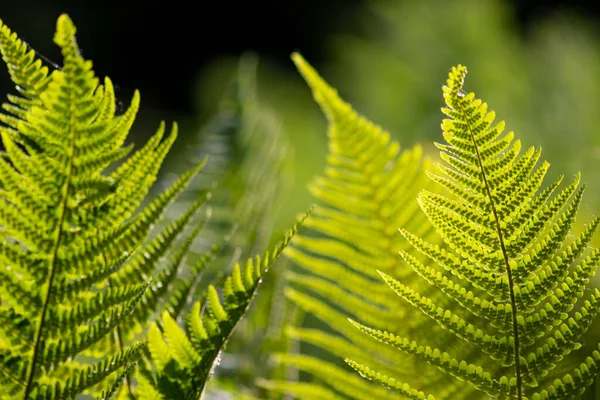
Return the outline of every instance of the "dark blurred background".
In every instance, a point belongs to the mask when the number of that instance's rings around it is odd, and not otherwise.
[[[269,57],[284,68],[293,69],[288,55],[295,50],[299,50],[318,67],[327,57],[325,42],[333,34],[351,33],[360,35],[364,30],[359,23],[366,11],[366,1],[356,0],[222,1],[188,2],[179,1],[157,2],[98,0],[30,0],[26,1],[1,1],[0,18],[41,54],[58,63],[61,58],[51,40],[56,18],[61,13],[68,13],[79,28],[78,40],[85,57],[93,60],[99,75],[110,75],[126,96],[134,88],[140,88],[145,99],[158,108],[185,114],[194,114],[192,86],[198,72],[216,58],[238,55],[247,50],[252,50],[265,57]],[[558,1],[512,0],[505,3],[512,9],[519,33],[525,36],[544,18],[556,12],[575,11],[595,19],[600,15],[600,3],[592,1]],[[5,73],[0,76],[0,92],[4,93],[11,87]]]
[[[128,92],[133,88],[139,88],[144,96],[159,108],[189,114],[194,112],[192,104],[192,85],[198,72],[215,58],[231,55],[236,56],[249,49],[270,57],[292,69],[289,54],[298,48],[316,62],[323,57],[323,40],[333,32],[352,31],[352,23],[344,17],[356,13],[360,8],[361,2],[356,0],[264,1],[210,1],[186,2],[180,1],[156,2],[97,0],[76,1],[60,0],[56,1],[34,0],[25,2],[4,0],[0,6],[0,18],[41,54],[54,61],[61,59],[52,41],[55,21],[60,13],[68,13],[79,28],[78,41],[85,57],[93,60],[98,74],[109,75],[121,89]],[[8,87],[9,82],[3,72],[1,81],[3,93]]]

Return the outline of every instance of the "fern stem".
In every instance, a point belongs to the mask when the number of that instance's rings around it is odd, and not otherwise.
[[[123,336],[121,331],[120,324],[117,324],[115,331],[115,339],[120,352],[123,353],[124,349],[123,342],[124,344]],[[129,397],[132,399],[134,399],[133,389],[131,385],[131,381],[129,373],[127,372],[124,379],[126,385],[128,389]],[[107,281],[109,289],[113,287],[113,281],[109,276]],[[105,266],[108,266],[108,261],[105,254],[103,252],[102,257]]]
[[[512,272],[510,267],[509,258],[506,249],[498,215],[491,192],[475,136],[471,125],[468,118],[465,118],[466,124],[473,143],[478,164],[481,171],[483,181],[490,203],[495,222],[497,232],[506,268],[508,281],[512,319],[514,343],[515,371],[516,376],[517,396],[519,400],[523,400],[523,385],[521,373],[520,358],[520,352],[519,333],[517,321],[517,306],[514,292]],[[459,98],[458,102],[462,115],[467,115],[462,103]],[[457,96],[462,97],[458,92]]]
[[[55,238],[49,262],[50,275],[49,273],[47,290],[43,306],[39,323],[36,332],[34,349],[27,379],[27,382],[23,399],[27,400],[33,388],[33,384],[35,373],[43,336],[43,330],[48,308],[51,298],[53,281],[57,271],[57,258],[63,232],[63,227],[71,185],[71,180],[73,172],[73,163],[75,156],[75,147],[77,136],[75,116],[75,93],[71,87],[70,96],[70,136],[71,138],[67,168],[67,172],[64,187],[64,194],[61,200]]]
[[[124,343],[123,337],[120,326],[118,323],[115,330],[115,338],[120,352],[124,353],[124,347],[123,343]],[[131,385],[131,378],[129,372],[127,372],[124,379],[126,385],[128,389],[129,397],[132,399],[134,399],[133,389]],[[113,286],[113,283],[109,276],[108,280],[108,284],[109,288]],[[107,264],[107,260],[105,255],[103,253],[103,258],[106,266]]]
[[[127,372],[124,379],[125,379],[125,383],[128,389],[129,396],[131,399],[135,399],[132,386],[131,377],[129,373],[130,372]],[[119,349],[122,353],[124,350],[123,343],[123,339],[120,326],[118,325],[117,324],[116,331],[116,335],[117,343],[119,347]]]

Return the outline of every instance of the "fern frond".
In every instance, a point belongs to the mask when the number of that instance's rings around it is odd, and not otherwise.
[[[207,203],[211,210],[211,217],[199,240],[194,245],[196,252],[210,251],[210,246],[217,242],[220,247],[218,257],[201,271],[202,279],[197,275],[189,275],[197,282],[177,282],[171,291],[176,297],[168,307],[171,316],[181,322],[181,315],[190,310],[192,303],[204,297],[205,282],[216,276],[217,282],[224,273],[229,273],[237,261],[253,256],[271,243],[275,232],[281,229],[280,221],[288,218],[289,211],[282,208],[294,178],[291,169],[293,157],[282,123],[273,109],[262,101],[257,90],[259,59],[252,54],[243,54],[233,71],[217,112],[198,132],[197,144],[188,141],[182,149],[178,160],[193,163],[208,154],[208,161],[202,172],[203,179],[198,181],[186,192],[188,198],[194,198],[197,193],[209,189],[214,195]],[[286,320],[295,317],[296,309],[285,301],[284,289],[289,262],[280,261],[279,266],[270,272],[252,306],[256,310],[243,319],[229,343],[219,373],[211,383],[214,390],[220,394],[227,390],[235,398],[246,396],[262,398],[266,392],[254,385],[255,378],[283,372],[284,367],[267,362],[272,349],[285,347],[290,341],[281,333]],[[211,396],[210,385],[205,396]],[[222,243],[223,235],[229,239]]]
[[[437,174],[430,173],[431,179],[446,189],[450,196],[421,191],[418,204],[450,249],[443,249],[422,239],[408,228],[401,227],[400,231],[410,244],[439,267],[426,267],[412,255],[401,252],[403,259],[417,274],[447,297],[447,304],[454,304],[452,309],[439,306],[410,285],[381,272],[383,279],[399,296],[437,322],[444,332],[453,334],[461,343],[455,350],[474,355],[471,345],[488,355],[475,357],[475,364],[457,360],[447,352],[416,344],[403,333],[397,336],[380,329],[354,323],[363,332],[404,352],[412,354],[495,398],[527,399],[574,398],[582,393],[595,377],[597,351],[583,364],[562,378],[553,381],[549,372],[574,351],[582,347],[580,340],[598,313],[598,289],[584,297],[586,286],[600,263],[600,253],[588,245],[598,226],[597,218],[578,236],[571,235],[572,227],[585,188],[578,174],[571,184],[556,194],[561,178],[542,190],[543,180],[549,167],[548,162],[540,161],[541,151],[532,148],[519,156],[520,144],[512,132],[504,134],[504,122],[494,124],[495,114],[472,93],[462,92],[467,68],[459,66],[452,69],[442,93],[447,106],[441,110],[449,117],[441,123],[446,144],[437,144],[443,161]],[[377,379],[379,373],[362,366],[359,371],[368,371],[367,377]],[[536,392],[538,386],[547,386],[542,392]],[[482,324],[481,316],[490,324]]]
[[[411,376],[417,372],[393,361],[394,353],[379,343],[363,336],[346,322],[349,317],[365,324],[373,324],[384,330],[413,329],[420,323],[418,318],[407,324],[405,315],[398,313],[401,304],[380,279],[377,270],[381,270],[396,277],[406,277],[407,268],[399,268],[398,251],[411,251],[396,231],[399,226],[410,227],[428,238],[432,226],[420,212],[415,198],[418,192],[429,184],[425,171],[430,163],[419,146],[401,151],[398,143],[392,140],[389,133],[358,114],[347,104],[336,93],[300,55],[294,54],[293,59],[328,120],[329,153],[324,176],[316,178],[310,186],[310,191],[321,203],[304,225],[309,229],[299,235],[285,254],[301,268],[300,272],[288,275],[292,287],[286,290],[287,297],[306,313],[314,315],[333,329],[335,333],[318,333],[313,330],[299,329],[287,330],[293,339],[319,347],[327,353],[327,360],[336,359],[341,362],[352,352],[354,359],[361,364],[375,365],[389,375],[402,371]],[[344,398],[360,399],[381,396],[381,388],[367,382],[361,393],[339,388],[328,388]],[[319,381],[319,374],[293,363],[289,366],[313,375],[314,385],[328,385]],[[272,387],[302,388],[282,382],[273,382]],[[323,365],[335,366],[335,362],[322,360]],[[338,372],[346,375],[352,370],[345,368]],[[281,358],[286,364],[291,359]]]
[[[2,321],[0,393],[11,398],[38,399],[72,398],[83,392],[95,394],[97,389],[107,389],[109,394],[118,389],[105,387],[105,381],[125,375],[144,347],[122,337],[121,327],[139,326],[138,309],[153,300],[154,288],[147,290],[152,277],[166,283],[165,273],[159,273],[159,258],[175,247],[175,240],[189,225],[209,194],[197,198],[180,219],[152,240],[148,240],[153,226],[160,220],[166,209],[185,189],[203,166],[202,162],[184,173],[172,186],[143,208],[142,204],[177,133],[177,126],[163,141],[164,123],[143,149],[135,153],[112,172],[107,171],[131,152],[133,146],[123,146],[139,107],[139,92],[135,93],[128,110],[116,116],[114,88],[108,77],[101,83],[92,70],[92,64],[81,56],[75,40],[76,28],[67,15],[58,18],[54,40],[61,49],[64,61],[63,68],[49,72],[25,44],[0,21],[0,52],[21,95],[10,96],[0,120],[4,125],[0,129],[6,152],[0,158],[0,224],[4,233],[0,253],[0,317]],[[119,348],[106,344],[116,332]],[[184,254],[189,248],[178,246]]]

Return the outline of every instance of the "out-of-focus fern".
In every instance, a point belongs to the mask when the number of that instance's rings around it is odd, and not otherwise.
[[[258,60],[253,54],[246,54],[240,58],[238,68],[216,114],[200,131],[196,143],[186,143],[186,162],[194,164],[209,155],[207,164],[203,171],[204,178],[201,183],[194,185],[194,189],[211,191],[215,194],[208,203],[213,210],[211,224],[208,228],[215,237],[219,238],[235,224],[239,227],[229,245],[243,248],[245,255],[256,253],[258,248],[264,248],[271,239],[276,211],[277,201],[286,185],[290,185],[289,162],[292,154],[281,129],[281,124],[274,112],[259,101],[256,86],[256,71]]]
[[[195,163],[207,156],[208,160],[202,171],[202,179],[194,183],[185,195],[193,199],[196,191],[212,190],[213,196],[206,204],[211,208],[211,218],[194,247],[198,249],[232,231],[231,238],[221,252],[221,256],[203,273],[208,277],[222,274],[230,270],[237,261],[247,258],[270,245],[275,232],[281,224],[278,218],[278,207],[282,206],[281,198],[287,193],[291,181],[290,165],[292,155],[280,122],[274,111],[260,101],[256,86],[258,58],[251,54],[243,54],[221,101],[218,112],[203,126],[194,142],[188,141],[179,158],[189,163]],[[280,332],[284,320],[288,319],[289,310],[283,294],[287,264],[285,259],[279,262],[279,267],[271,271],[261,287],[261,293],[254,301],[252,307],[258,310],[242,320],[239,328],[229,341],[227,352],[223,354],[217,374],[207,389],[207,396],[220,391],[231,391],[235,385],[236,398],[244,391],[253,391],[255,376],[265,376],[273,366],[267,362],[269,353],[274,346],[280,348],[288,341]],[[200,292],[207,288],[203,285],[199,285]]]
[[[494,124],[495,114],[472,93],[462,92],[467,68],[460,66],[452,69],[443,93],[446,106],[442,111],[449,117],[441,123],[446,144],[437,144],[445,164],[440,166],[441,175],[430,174],[432,180],[450,192],[448,197],[422,190],[419,196],[419,205],[450,248],[447,252],[407,228],[401,228],[401,233],[416,249],[436,263],[430,269],[405,251],[401,252],[404,262],[426,281],[460,306],[456,312],[445,308],[402,279],[395,279],[382,270],[380,275],[396,294],[436,322],[441,329],[440,335],[454,335],[461,345],[455,349],[434,347],[426,341],[414,341],[410,336],[352,321],[357,328],[378,340],[433,366],[493,398],[506,399],[571,399],[579,397],[594,380],[600,365],[600,344],[587,350],[580,363],[555,379],[548,373],[564,362],[564,358],[581,347],[581,337],[588,329],[600,309],[600,290],[585,290],[589,280],[595,273],[600,257],[600,251],[588,245],[600,221],[597,217],[577,236],[569,237],[585,187],[581,185],[579,175],[563,189],[555,193],[563,178],[542,187],[549,165],[546,161],[538,165],[542,150],[531,148],[521,154],[521,145],[512,132],[504,134],[504,121]],[[426,398],[401,380],[376,366],[357,362],[351,354],[346,361],[365,377],[389,387],[411,398]],[[466,356],[471,345],[478,350],[481,356],[472,358]],[[464,395],[453,395],[457,399],[472,399]],[[478,317],[477,323],[469,323],[469,317]],[[429,337],[437,335],[432,326]]]
[[[386,390],[360,380],[341,361],[350,352],[357,358],[376,365],[384,370],[418,378],[423,371],[395,361],[393,352],[376,342],[362,336],[347,321],[348,317],[379,326],[410,332],[418,326],[419,317],[407,322],[400,302],[387,292],[376,271],[382,270],[400,279],[412,279],[409,269],[400,266],[399,251],[410,251],[409,246],[397,232],[397,226],[410,227],[426,237],[434,231],[420,211],[416,199],[417,192],[429,183],[424,172],[430,162],[422,156],[420,147],[416,147],[402,151],[387,132],[358,115],[318,75],[297,53],[293,58],[302,74],[312,89],[315,98],[329,119],[329,156],[325,176],[318,178],[310,188],[313,195],[323,202],[304,223],[311,230],[298,236],[286,255],[300,266],[303,271],[290,274],[291,287],[287,291],[287,296],[309,315],[313,315],[332,329],[289,327],[287,334],[304,343],[314,355],[316,345],[318,358],[305,354],[279,354],[277,360],[314,376],[311,382],[262,381],[262,385],[274,391],[293,393],[305,399],[364,398],[385,398]]]
[[[223,302],[219,298],[216,286],[210,285],[202,302],[195,302],[191,310],[185,317],[185,330],[181,329],[170,313],[166,311],[161,315],[160,325],[152,324],[149,331],[149,348],[154,368],[143,372],[139,379],[139,399],[199,399],[204,391],[206,383],[213,368],[219,362],[224,346],[238,323],[247,310],[262,280],[264,274],[275,259],[287,245],[300,226],[301,221],[288,233],[285,239],[262,257],[258,256],[247,261],[244,266],[236,264],[231,275],[227,277],[223,286]]]
[[[0,51],[19,93],[3,105],[0,130],[5,150],[0,159],[2,185],[0,215],[2,230],[1,262],[0,391],[2,398],[30,398],[41,399],[70,398],[85,391],[96,393],[105,386],[109,392],[110,376],[117,378],[117,371],[139,358],[144,346],[131,340],[130,331],[141,328],[157,304],[157,291],[168,286],[169,272],[155,275],[158,262],[174,245],[208,197],[206,193],[196,198],[178,219],[148,244],[144,241],[167,207],[185,188],[202,167],[202,162],[180,176],[173,185],[144,207],[140,206],[153,183],[163,160],[177,136],[177,126],[165,137],[164,123],[144,147],[116,166],[132,149],[123,146],[139,106],[139,93],[135,93],[130,106],[122,115],[116,115],[113,85],[108,77],[101,86],[89,61],[82,59],[75,38],[76,29],[67,15],[58,18],[55,40],[65,58],[62,68],[49,72],[31,49],[0,22]],[[166,271],[175,271],[183,255],[175,252]],[[185,246],[176,250],[185,254]]]

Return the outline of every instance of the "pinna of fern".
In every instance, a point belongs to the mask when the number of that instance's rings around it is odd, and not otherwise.
[[[153,275],[160,281],[169,275],[155,275],[158,261],[190,223],[209,194],[197,197],[182,216],[145,245],[152,227],[202,167],[200,163],[182,175],[172,186],[142,209],[141,204],[156,178],[159,169],[177,135],[176,125],[166,137],[164,123],[144,147],[125,160],[132,147],[123,146],[139,106],[139,92],[135,93],[128,109],[121,115],[116,115],[114,88],[108,77],[102,85],[94,75],[91,62],[83,60],[75,40],[76,29],[69,17],[63,14],[58,20],[54,41],[61,48],[64,61],[62,68],[50,72],[18,36],[0,21],[0,51],[19,93],[2,106],[0,133],[6,151],[0,156],[0,180],[2,184],[0,211],[3,241],[0,245],[0,332],[0,392],[4,398],[69,399],[82,392],[98,393],[98,387],[114,392],[117,386],[109,387],[108,378],[117,378],[117,371],[131,369],[131,363],[140,357],[145,345],[128,341],[120,329],[127,330],[132,321],[146,322],[146,317],[135,319],[141,304],[152,303],[158,285],[150,286]]]
[[[563,189],[557,192],[562,177],[541,189],[549,164],[545,162],[538,164],[542,151],[533,147],[521,154],[521,145],[512,132],[504,134],[504,122],[494,124],[495,114],[472,93],[462,92],[467,68],[458,65],[450,73],[443,94],[446,105],[442,110],[449,117],[441,123],[446,144],[438,144],[444,164],[439,165],[440,174],[430,174],[431,179],[447,191],[444,195],[423,191],[419,194],[419,205],[450,249],[442,249],[401,227],[400,232],[414,248],[433,261],[436,268],[428,267],[407,252],[400,251],[404,261],[414,272],[457,304],[458,309],[450,310],[402,281],[380,271],[383,279],[397,295],[429,317],[463,344],[459,349],[475,348],[485,355],[471,360],[462,358],[463,354],[452,354],[451,349],[438,348],[351,320],[359,330],[400,351],[438,368],[493,398],[504,399],[571,399],[579,397],[593,381],[600,366],[600,347],[588,349],[579,365],[555,377],[552,370],[571,353],[581,347],[581,339],[600,309],[600,293],[597,289],[585,290],[598,265],[600,251],[588,245],[600,221],[597,217],[572,240],[569,235],[584,191],[579,175]],[[414,398],[424,398],[424,392],[419,394],[406,383],[376,368],[348,358],[346,362],[365,377]]]

